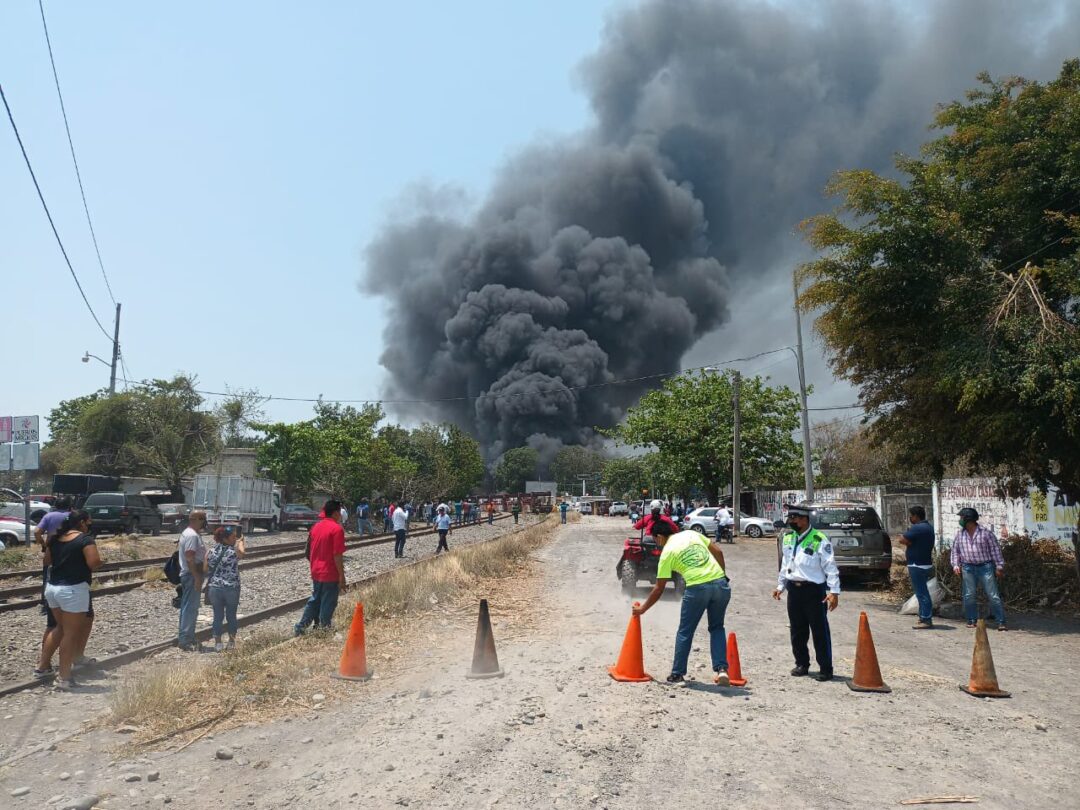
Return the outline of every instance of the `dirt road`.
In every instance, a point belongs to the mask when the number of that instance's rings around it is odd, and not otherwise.
[[[85,789],[114,794],[102,807],[206,806],[237,807],[605,807],[882,808],[913,797],[962,794],[980,797],[979,808],[1037,808],[1068,805],[1078,782],[1080,624],[1012,616],[1013,632],[990,636],[999,677],[1012,700],[971,699],[956,687],[969,676],[972,633],[947,619],[939,630],[915,633],[910,620],[866,592],[846,592],[832,618],[837,675],[850,676],[859,609],[868,611],[889,695],[854,693],[839,679],[827,684],[792,677],[785,610],[770,598],[776,561],[771,541],[745,541],[725,547],[733,590],[727,629],[737,631],[748,687],[720,689],[704,682],[685,688],[611,682],[605,668],[618,654],[630,602],[620,591],[613,571],[626,525],[621,519],[588,518],[563,528],[557,540],[543,550],[544,574],[537,580],[534,612],[503,616],[494,601],[495,633],[506,678],[492,681],[465,680],[472,639],[455,633],[417,647],[415,666],[405,675],[356,686],[356,699],[289,722],[242,728],[198,741],[180,753],[112,764],[100,751],[101,739],[72,744],[25,759],[18,772],[4,772],[4,798],[15,807],[39,807],[52,794],[72,794],[55,774],[82,768]],[[667,597],[644,618],[646,668],[661,681],[669,670],[679,602]],[[707,634],[702,626],[689,668],[704,680],[708,673]],[[123,783],[124,773],[160,770],[160,781]],[[20,783],[32,788],[24,799],[7,799],[8,791]],[[215,761],[215,751],[225,744],[236,754],[231,761]]]

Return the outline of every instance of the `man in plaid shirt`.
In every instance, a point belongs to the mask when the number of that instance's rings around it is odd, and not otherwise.
[[[974,508],[967,507],[959,511],[960,528],[953,541],[950,557],[954,573],[962,575],[964,612],[969,629],[975,627],[978,616],[978,608],[976,600],[977,587],[980,582],[990,604],[990,609],[999,631],[1007,630],[1003,604],[996,581],[1003,576],[1004,559],[998,540],[992,531],[978,524],[979,514]]]

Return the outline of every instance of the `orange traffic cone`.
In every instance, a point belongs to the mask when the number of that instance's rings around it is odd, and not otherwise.
[[[728,636],[727,641],[727,651],[728,673],[731,686],[741,687],[747,685],[747,679],[742,676],[741,669],[738,646],[735,633],[731,632]]]
[[[644,682],[651,681],[652,677],[644,671],[641,626],[640,617],[632,614],[616,666],[609,666],[609,673],[614,680],[625,682]],[[635,602],[633,606],[638,607],[640,603]]]
[[[505,673],[499,666],[491,624],[488,603],[486,599],[482,599],[480,603],[472,666],[466,674],[466,678],[479,679],[502,677]]]
[[[883,682],[866,612],[860,612],[854,670],[854,677],[847,682],[850,689],[861,692],[875,692],[888,693],[892,690]]]
[[[999,689],[995,668],[987,636],[985,620],[980,619],[977,625],[971,671],[968,686],[961,685],[960,689],[973,696],[980,697],[1007,698],[1011,696],[1009,692]]]
[[[357,603],[355,608],[354,613],[339,666],[339,672],[332,674],[335,678],[354,681],[365,681],[371,679],[372,673],[367,669],[366,656],[366,649],[363,607],[362,603]]]

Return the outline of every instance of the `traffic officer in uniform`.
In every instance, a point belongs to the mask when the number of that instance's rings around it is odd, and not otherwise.
[[[831,641],[827,613],[837,608],[840,589],[839,574],[831,544],[827,536],[810,526],[810,507],[804,503],[788,507],[788,530],[782,537],[783,557],[773,598],[779,601],[784,592],[788,592],[787,609],[789,618],[791,643],[796,665],[790,673],[794,676],[806,676],[809,672],[809,655],[807,645],[811,632],[819,671],[816,681],[829,681],[833,676]]]

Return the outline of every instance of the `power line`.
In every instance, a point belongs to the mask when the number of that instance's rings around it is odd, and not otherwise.
[[[76,156],[58,76],[43,6],[43,0],[39,0],[39,7],[55,83],[77,179],[88,224],[97,258],[110,298],[115,305],[116,302],[103,263],[91,218]]]
[[[701,366],[682,369],[675,371],[607,381],[577,386],[568,386],[555,390],[497,393],[468,396],[426,399],[332,399],[324,397],[291,397],[271,395],[260,395],[264,401],[306,402],[314,403],[321,402],[340,404],[369,404],[390,405],[413,404],[433,404],[507,398],[579,391],[677,376],[688,372],[699,371],[736,363],[747,362],[767,355],[789,350],[787,346],[765,351],[745,357],[733,358]],[[207,396],[232,397],[233,393],[196,389],[192,389],[197,393]],[[139,387],[154,388],[152,384],[127,378],[126,371],[123,382]]]
[[[58,232],[54,221],[46,202],[28,156],[26,149],[14,120],[13,115],[2,86],[0,84],[0,100],[2,100],[22,154],[38,195],[66,264],[73,279],[87,308],[102,334],[112,343],[112,336],[105,330],[89,302],[70,260]]]
[[[858,404],[853,404],[851,405],[810,408],[806,409],[809,411],[831,411],[835,410],[862,409],[864,405]]]

